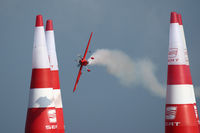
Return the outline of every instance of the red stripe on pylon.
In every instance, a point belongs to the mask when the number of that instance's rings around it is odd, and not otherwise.
[[[31,83],[31,87],[29,88],[52,88],[50,82],[50,68],[46,68],[42,69],[42,68],[40,69],[32,69],[32,74]]]
[[[56,109],[54,107],[50,107],[48,108],[29,108],[27,113],[27,117],[25,131],[27,133],[56,133],[57,123],[55,122],[54,124],[54,119],[56,119],[57,118],[53,115],[52,117],[52,114],[49,114],[49,111],[54,110]],[[43,117],[46,116],[47,116],[48,114],[48,117]]]
[[[57,127],[58,125],[57,129],[57,133],[65,133],[65,127],[64,122],[63,109],[61,108],[56,108],[57,120]]]
[[[182,20],[181,14],[177,14],[177,18],[178,18],[179,25],[183,25]]]
[[[168,76],[167,83],[168,85],[181,84],[192,84],[192,80],[190,72],[190,70],[189,66],[185,65],[168,65]]]
[[[198,129],[199,131],[197,124],[199,123],[196,120],[196,118],[194,112],[194,105],[192,104],[166,104],[165,123],[165,132],[168,133],[197,133]]]
[[[55,70],[51,71],[51,87],[54,89],[60,89],[59,77],[59,73],[58,70]]]
[[[170,23],[178,23],[177,14],[176,12],[171,12]]]
[[[46,31],[53,30],[53,24],[52,20],[47,20],[46,25]]]
[[[36,27],[43,26],[43,20],[42,15],[37,15],[36,17],[36,21],[35,25]]]

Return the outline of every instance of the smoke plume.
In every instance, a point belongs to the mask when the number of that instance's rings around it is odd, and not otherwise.
[[[134,85],[142,85],[143,87],[148,89],[151,93],[161,97],[165,97],[165,90],[162,84],[160,84],[154,73],[155,71],[155,67],[151,61],[152,60],[146,59],[134,60],[132,59],[122,51],[116,50],[100,49],[93,53],[91,57],[95,57],[93,61],[90,57],[89,60],[89,65],[98,65],[106,67],[108,73],[118,78],[121,84],[127,87],[130,87]]]

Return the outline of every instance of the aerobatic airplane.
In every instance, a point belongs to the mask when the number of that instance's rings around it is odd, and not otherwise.
[[[83,57],[79,56],[80,58],[78,61],[79,64],[77,65],[80,66],[80,67],[77,78],[75,84],[73,91],[74,92],[75,92],[77,85],[79,81],[80,77],[82,73],[82,67],[85,66],[86,66],[87,71],[90,72],[91,70],[87,68],[88,63],[89,63],[87,59],[86,61],[86,57],[90,43],[92,36],[93,32],[92,31],[87,45],[87,46]],[[94,58],[95,57],[91,57],[92,61]]]

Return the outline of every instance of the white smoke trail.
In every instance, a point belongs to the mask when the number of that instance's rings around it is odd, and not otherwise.
[[[89,65],[98,65],[106,67],[108,72],[109,73],[113,75],[119,79],[121,84],[126,86],[129,87],[132,85],[142,85],[154,94],[161,97],[165,97],[165,91],[164,87],[160,84],[156,77],[154,73],[155,69],[155,67],[152,62],[148,59],[141,59],[137,61],[132,60],[130,57],[121,51],[117,50],[100,49],[93,53],[91,57],[95,57],[93,61],[90,57],[89,60]]]

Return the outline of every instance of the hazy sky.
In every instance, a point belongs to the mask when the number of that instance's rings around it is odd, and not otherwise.
[[[200,54],[200,30],[199,26],[200,22],[200,0],[133,0],[31,0],[0,0],[0,58],[1,62],[0,77],[1,88],[0,93],[1,108],[0,121],[1,133],[20,133],[24,132],[30,84],[32,65],[32,53],[33,41],[35,18],[37,14],[42,14],[45,22],[48,19],[52,19],[54,24],[57,53],[60,71],[60,81],[61,85],[66,129],[67,133],[147,133],[160,133],[164,132],[164,121],[165,99],[157,96],[149,91],[145,87],[138,85],[134,85],[128,88],[121,85],[117,78],[107,73],[105,67],[95,66],[91,66],[92,73],[84,72],[82,76],[75,94],[72,93],[73,88],[78,69],[74,60],[79,53],[83,54],[87,42],[91,31],[93,31],[94,35],[91,41],[91,45],[90,49],[93,51],[100,48],[115,49],[120,50],[129,55],[132,60],[140,60],[148,57],[156,66],[155,73],[160,83],[165,85],[167,77],[167,62],[169,31],[169,20],[171,11],[175,11],[182,14],[193,80],[194,86],[200,86],[200,74],[199,70],[200,66],[199,60]],[[199,100],[197,100],[198,107],[200,108]]]

